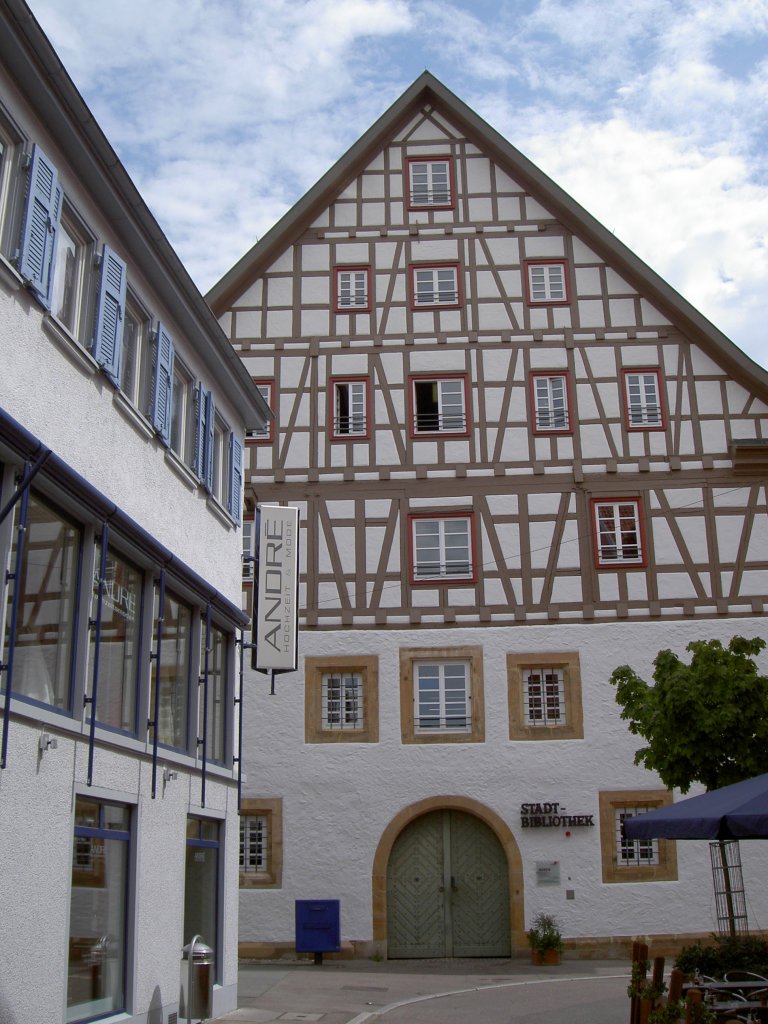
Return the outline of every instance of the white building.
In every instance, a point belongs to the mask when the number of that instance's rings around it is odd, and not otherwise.
[[[239,693],[237,635],[243,624],[240,587],[242,441],[247,430],[262,429],[268,414],[265,404],[22,0],[1,0],[0,5],[0,561],[4,570],[0,616],[0,861],[2,865],[4,946],[0,964],[0,1019],[5,1024],[51,1024],[104,1018],[165,1024],[183,1016],[180,1006],[181,948],[197,932],[215,949],[215,1012],[236,1007],[238,783],[235,700]]]
[[[654,653],[667,646],[682,654],[690,640],[765,635],[768,430],[768,376],[538,169],[426,72],[207,296],[212,307],[275,412],[275,423],[247,443],[246,480],[258,502],[291,504],[301,510],[303,615],[299,672],[278,678],[275,697],[263,682],[246,721],[248,778],[241,856],[241,949],[260,956],[293,946],[295,898],[339,898],[345,948],[393,956],[502,955],[526,949],[524,930],[539,909],[557,914],[571,949],[626,950],[629,935],[709,934],[715,927],[706,844],[623,842],[620,816],[671,800],[657,778],[632,763],[639,742],[621,722],[608,676],[624,662],[650,680]],[[742,843],[753,928],[768,925],[762,851]]]

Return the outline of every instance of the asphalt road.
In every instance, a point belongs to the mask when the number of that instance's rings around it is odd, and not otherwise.
[[[629,1002],[626,993],[630,965],[623,961],[566,961],[558,967],[533,967],[523,960],[464,960],[450,961],[327,962],[320,968],[307,963],[242,965],[239,974],[239,1009],[218,1019],[212,1024],[269,1024],[273,1022],[317,1022],[321,1024],[628,1024]]]

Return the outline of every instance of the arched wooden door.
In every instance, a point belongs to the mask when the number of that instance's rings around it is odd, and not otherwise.
[[[508,866],[503,848],[491,828],[475,816],[460,811],[442,810],[428,813],[412,821],[400,834],[392,847],[387,869],[388,957],[395,958],[464,957],[497,957],[510,955]]]

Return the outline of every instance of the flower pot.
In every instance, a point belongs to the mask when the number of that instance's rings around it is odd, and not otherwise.
[[[555,949],[540,950],[533,948],[531,950],[531,962],[536,965],[558,965],[561,961],[561,955],[559,951]]]

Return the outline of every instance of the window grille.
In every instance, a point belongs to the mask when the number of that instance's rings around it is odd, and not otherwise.
[[[553,668],[533,668],[524,671],[524,697],[529,725],[566,725],[566,707],[563,671]]]
[[[240,871],[247,873],[264,873],[268,871],[268,815],[257,815],[255,816],[243,816],[240,820],[240,848],[239,861]]]
[[[322,704],[322,723],[324,729],[363,729],[363,707],[362,676],[358,673],[330,673],[323,675],[321,692]]]
[[[617,859],[617,865],[631,867],[638,866],[659,865],[658,841],[654,839],[645,839],[631,840],[626,837],[623,825],[626,818],[636,816],[647,812],[650,807],[644,806],[615,808],[615,835]]]

